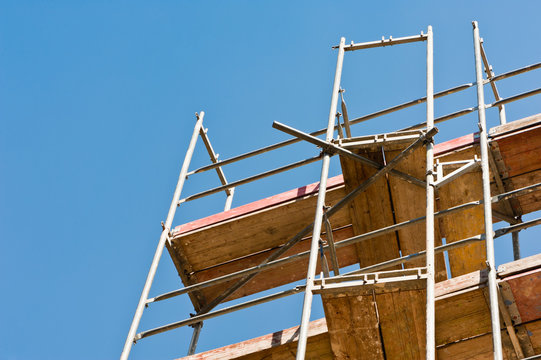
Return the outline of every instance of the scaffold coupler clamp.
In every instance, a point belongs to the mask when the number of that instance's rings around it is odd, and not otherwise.
[[[188,325],[189,326],[195,329],[197,325],[198,326],[201,328],[202,328],[204,324],[203,321],[202,321]],[[190,317],[193,317],[197,315],[198,314],[190,313]]]

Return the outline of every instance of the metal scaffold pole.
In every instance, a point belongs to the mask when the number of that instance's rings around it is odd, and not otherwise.
[[[120,357],[121,360],[126,360],[130,353],[135,337],[148,297],[149,292],[166,242],[169,238],[170,231],[185,180],[200,130],[203,123],[204,114],[203,110],[200,114],[196,114],[197,119],[191,139],[185,157],[181,170],[174,194],[166,220],[163,228],[151,266],[135,313],[133,319],[123,350]]]
[[[426,306],[426,360],[435,360],[435,298],[434,253],[434,176],[434,143],[431,137],[426,144],[426,157],[427,161],[426,166],[426,258],[427,277]],[[428,29],[426,61],[426,86],[427,100],[426,104],[427,132],[431,130],[434,126],[434,104],[433,81],[433,37],[432,28],[430,25]]]
[[[492,216],[492,208],[489,199],[491,198],[490,189],[490,180],[488,150],[488,142],[485,113],[485,102],[484,97],[481,46],[478,24],[474,20],[473,28],[475,63],[478,106],[479,130],[482,176],[484,207],[484,218],[486,238],[486,247],[488,271],[488,278],[493,346],[493,358],[497,360],[502,360],[502,350],[500,326],[500,318],[498,304],[498,286],[496,280],[496,276]]]
[[[322,167],[314,222],[311,243],[309,262],[306,281],[306,286],[303,305],[296,359],[303,360],[305,357],[307,338],[313,295],[312,290],[314,283],[318,254],[318,248],[325,203],[326,187],[329,169],[331,154],[324,152],[322,163]],[[335,118],[337,109],[344,53],[345,39],[343,36],[340,41],[335,75],[332,94],[326,137],[327,142],[332,141],[335,125]]]

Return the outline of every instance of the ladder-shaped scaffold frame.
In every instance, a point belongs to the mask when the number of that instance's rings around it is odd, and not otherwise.
[[[338,55],[327,128],[308,134],[275,121],[272,126],[295,137],[290,139],[224,160],[218,160],[203,125],[204,111],[196,115],[196,122],[169,210],[145,284],[120,359],[127,359],[134,343],[140,339],[179,327],[191,325],[194,329],[188,352],[194,354],[204,320],[301,292],[305,293],[296,359],[304,359],[313,292],[332,282],[336,286],[353,279],[357,281],[368,274],[417,259],[426,258],[426,267],[418,271],[418,278],[426,279],[427,297],[426,359],[435,359],[434,268],[434,254],[482,241],[486,242],[487,252],[488,276],[493,337],[494,359],[501,359],[502,354],[499,328],[498,291],[496,283],[493,239],[512,233],[515,260],[519,258],[518,231],[541,224],[541,218],[524,222],[506,201],[540,189],[541,182],[508,192],[496,171],[495,178],[499,195],[491,196],[489,168],[497,167],[489,149],[484,109],[495,107],[499,108],[500,124],[506,123],[505,104],[541,93],[540,88],[502,99],[494,83],[500,80],[539,68],[540,62],[496,76],[488,62],[476,21],[473,22],[476,82],[464,84],[437,93],[433,93],[433,47],[432,28],[425,34],[400,38],[392,38],[366,43],[346,45],[343,37],[337,47]],[[150,289],[164,248],[172,240],[171,228],[177,207],[186,202],[224,191],[226,195],[225,211],[230,209],[235,187],[302,166],[322,159],[322,169],[314,220],[258,265],[149,298]],[[340,83],[344,53],[349,51],[409,43],[427,41],[427,96],[353,119],[349,118]],[[387,174],[398,177],[412,184],[426,189],[427,202],[426,215],[348,238],[338,242],[333,241],[330,219],[379,178]],[[383,165],[348,150],[348,141],[364,141],[358,138],[351,138],[351,126],[384,115],[425,102],[427,103],[427,121],[384,135],[387,140],[407,136],[412,138],[411,144],[387,164]],[[335,251],[340,248],[404,228],[424,221],[426,225],[426,250],[362,268],[345,274],[340,273]],[[478,110],[482,159],[475,158],[461,163],[458,169],[444,176],[442,168],[450,163],[433,162],[433,137],[438,132],[434,125]],[[306,284],[259,298],[216,310],[212,310],[264,270],[280,266],[301,258],[309,258]],[[189,318],[156,328],[137,333],[144,309],[151,304],[236,279],[238,280],[220,295],[200,308],[196,308],[197,313]],[[222,169],[223,166],[299,142],[306,141],[323,149],[319,155],[229,183]],[[492,215],[507,222],[511,225],[434,248],[434,219],[484,204],[485,229],[492,229]],[[375,168],[378,171],[330,208],[324,205],[330,158],[337,154]],[[483,181],[483,198],[434,212],[434,190],[443,185],[481,166]],[[434,99],[462,91],[477,86],[478,105],[468,108],[434,119]],[[427,157],[426,180],[421,180],[393,168],[405,157],[420,146],[426,146]],[[223,185],[181,198],[184,182],[190,176],[214,169]],[[198,137],[202,138],[212,163],[192,171],[188,170]],[[286,251],[312,232],[311,250],[283,257]],[[325,252],[330,254],[334,276],[330,278],[328,265],[320,279],[316,279],[315,269],[319,250],[322,262],[326,262]],[[485,105],[483,87],[487,83],[491,85],[496,101]],[[500,201],[505,203],[506,214],[492,211],[491,204]],[[319,240],[323,224],[331,235],[326,244]],[[504,311],[500,309],[507,329],[514,334]],[[522,351],[510,335],[518,357]],[[339,96],[341,101],[341,113],[337,112]],[[488,78],[483,80],[483,64]],[[326,133],[325,140],[316,137]],[[334,139],[334,131],[338,131],[338,138]]]

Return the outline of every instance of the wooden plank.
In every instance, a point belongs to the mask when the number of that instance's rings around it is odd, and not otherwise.
[[[477,289],[461,293],[457,295],[436,302],[436,345],[442,345],[468,338],[491,332],[491,324],[489,308],[486,303],[483,293],[481,289]]]
[[[184,284],[192,284],[200,282],[196,275],[192,273],[192,269],[190,264],[184,253],[174,248],[174,245],[167,241],[166,242],[166,247],[168,251],[179,276]],[[187,293],[194,307],[194,311],[199,311],[208,301],[200,291],[195,291]]]
[[[437,356],[438,360],[493,360],[492,339],[491,334],[485,334],[480,336],[439,347],[437,349]],[[509,349],[510,340],[506,333],[502,331],[502,336],[503,358],[507,360],[513,360],[517,359],[516,355],[511,351]]]
[[[350,208],[354,234],[358,235],[390,225],[394,223],[390,200],[388,184],[386,179],[383,177],[373,183],[369,188],[354,199]],[[392,233],[367,240],[357,245],[360,267],[363,267],[399,257],[399,250],[396,234]],[[375,169],[356,161],[343,157],[340,158],[347,192],[351,191],[375,173]],[[361,150],[356,152],[360,155],[371,159],[383,165],[383,161],[381,152],[373,153]],[[400,267],[393,267],[394,270]]]
[[[523,323],[519,313],[513,293],[509,285],[506,281],[499,281],[499,289],[503,299],[505,305],[508,310],[512,322],[516,325]]]
[[[479,137],[478,133],[474,133],[465,135],[458,138],[437,144],[434,147],[434,156],[440,156],[449,153],[454,152],[463,148],[470,147],[479,142]]]
[[[489,130],[489,136],[494,137],[500,136],[504,134],[535,125],[541,122],[541,114],[537,114],[521,119],[517,120],[501,125],[494,127]]]
[[[508,182],[511,188],[517,189],[531,185],[541,182],[541,171],[533,171],[528,173],[515,176],[504,180],[504,183]],[[541,191],[536,191],[531,193],[517,198],[520,204],[521,209],[523,214],[525,214],[536,211],[541,209]]]
[[[541,319],[541,269],[535,269],[527,272],[506,278],[506,281],[511,289],[521,318],[522,322],[526,322]]]
[[[425,304],[426,290],[409,290],[398,292],[379,294],[376,297],[386,358],[391,359],[420,359],[424,358],[426,346],[425,336],[426,328],[426,308]]]
[[[308,265],[308,257],[273,268],[263,271],[255,278],[231,295],[227,301],[300,280],[305,278]],[[197,272],[193,275],[200,281],[203,281],[216,278],[220,276],[258,265],[271,254],[273,250],[270,250]],[[340,266],[348,266],[357,263],[358,259],[355,246],[351,245],[337,249],[337,255]],[[213,299],[235,283],[238,279],[237,279],[201,290],[206,299]],[[311,237],[303,240],[285,253],[282,257],[284,257],[308,250],[310,249]],[[339,241],[353,236],[352,227],[347,227],[333,232],[335,241]],[[318,260],[317,273],[321,271],[321,265]],[[325,239],[326,235],[321,237]]]
[[[413,279],[415,280],[393,281],[389,281],[359,285],[351,285],[347,283],[327,283],[322,287],[318,286],[312,291],[316,294],[325,294],[328,296],[350,296],[348,297],[362,296],[376,294],[393,293],[403,291],[417,290],[422,290],[426,289],[426,279]]]
[[[521,347],[511,316],[511,314],[500,289],[498,289],[498,305],[500,314],[510,339],[512,346],[517,357],[521,359],[525,357],[523,349]],[[490,303],[489,295],[487,295],[487,291],[485,291],[485,297]]]
[[[319,188],[319,182],[311,184],[269,197],[216,214],[177,226],[172,231],[173,235],[178,235],[219,223],[223,221],[230,220],[237,217],[252,213],[297,199],[316,194]],[[343,185],[343,176],[339,175],[334,177],[329,178],[327,182],[327,190]]]
[[[525,327],[531,343],[533,347],[533,350],[534,354],[541,354],[541,320],[540,320],[530,323],[524,325]]]
[[[471,272],[470,273],[440,282],[435,285],[435,295],[436,299],[444,297],[453,293],[472,288],[485,283],[488,279],[488,275],[486,269]]]
[[[232,260],[280,246],[291,238],[295,234],[313,221],[314,209],[317,198],[315,194],[262,210],[256,213],[239,217],[210,226],[201,231],[194,231],[182,236],[174,237],[172,244],[188,258],[193,271],[197,271],[221,264]],[[341,209],[330,219],[335,228],[351,224],[348,209]],[[326,205],[333,205],[345,196],[344,187],[338,187],[328,192]]]
[[[441,187],[438,192],[439,197],[438,206],[438,211],[467,202],[482,199],[482,180],[480,172],[471,172],[463,175],[452,182]],[[484,216],[483,207],[479,206],[444,217],[440,223],[446,236],[446,242],[450,243],[479,234],[484,233]],[[482,242],[477,242],[458,249],[448,251],[451,274],[453,277],[475,271],[485,267],[486,253],[485,244]],[[470,147],[466,150],[456,153],[449,154],[439,158],[440,161],[470,160],[476,155],[480,156],[477,148]]]
[[[539,170],[541,166],[539,160],[541,157],[541,125],[539,125],[493,140],[497,142],[503,159],[507,167],[509,176],[514,176],[534,171]]]
[[[426,190],[408,183],[400,178],[390,176],[388,179],[392,198],[395,221],[399,223],[414,218],[421,217],[426,215]],[[398,231],[398,236],[400,248],[402,256],[419,252],[426,249],[426,227],[424,221],[417,224]],[[421,179],[425,178],[426,171],[426,150],[423,146],[415,151],[403,160],[395,169]],[[445,267],[444,254],[435,254],[435,275],[436,281],[447,280],[447,272]],[[426,266],[426,260],[421,259],[404,264],[406,268],[422,267]],[[436,221],[435,232],[435,246],[441,245],[441,238],[438,224]],[[391,161],[399,152],[386,152],[387,162]]]
[[[375,306],[372,296],[336,296],[323,294],[322,296],[324,309],[330,336],[331,346],[335,359],[356,359],[379,360],[384,359]]]
[[[497,270],[498,277],[503,278],[529,270],[534,269],[541,268],[541,254],[537,254],[532,256],[526,257],[515,261],[500,265]]]
[[[535,353],[530,337],[530,334],[527,329],[525,325],[517,325],[519,326],[515,326],[516,331],[519,341],[520,345],[523,350],[526,357],[530,357],[536,354]]]
[[[231,359],[264,359],[265,352],[270,352],[266,355],[272,355],[272,359],[291,359],[291,348],[296,349],[299,328],[298,326],[283,330],[239,343],[181,358],[184,360],[208,360]],[[310,322],[308,333],[307,354],[316,350],[317,355],[324,359],[331,359],[331,354],[326,322],[324,318]],[[279,355],[285,351],[290,357],[282,357]]]

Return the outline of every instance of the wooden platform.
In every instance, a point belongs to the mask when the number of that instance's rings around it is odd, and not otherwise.
[[[375,295],[364,293],[361,288],[345,286],[341,292],[323,292],[324,309],[326,318],[312,322],[309,330],[307,359],[420,359],[424,357],[425,306],[424,289],[412,289],[400,292],[380,292]],[[492,359],[491,333],[485,270],[479,270],[451,279],[439,282],[436,287],[436,338],[438,359]],[[541,254],[500,266],[498,270],[499,284],[504,306],[512,322],[509,327],[515,332],[518,346],[526,357],[541,353],[541,271]],[[199,359],[294,359],[296,351],[297,327],[184,358],[190,360]],[[518,359],[504,320],[502,318],[502,337],[505,359]]]
[[[316,183],[176,227],[168,249],[183,283],[187,285],[193,284],[257,265],[304,227],[312,222],[318,187]],[[381,179],[354,200],[351,206],[344,208],[331,218],[335,242],[364,232],[425,215],[425,193],[423,189],[392,176]],[[491,148],[494,160],[492,193],[497,194],[541,181],[541,114],[491,129]],[[368,265],[424,249],[424,223],[356,245],[340,248],[337,255],[341,267],[353,264]],[[230,300],[302,279],[306,276],[307,260],[301,259],[278,268],[266,270],[231,296]],[[444,237],[448,243],[484,232],[482,206],[452,215],[437,222],[437,244]],[[437,196],[437,211],[469,201],[481,199],[481,177],[479,172],[472,172],[439,189]],[[329,179],[326,205],[332,205],[341,199],[354,187],[374,173],[374,169],[346,159],[341,159],[344,175]],[[454,140],[435,145],[436,158],[440,161],[468,160],[479,153],[477,135],[471,134]],[[450,274],[457,276],[484,268],[484,245],[479,243],[468,247],[450,251]],[[494,205],[494,209],[509,216],[525,214],[541,208],[541,190],[521,197],[511,203]],[[419,149],[403,161],[396,169],[423,180],[425,171],[425,157],[423,149]],[[197,310],[223,292],[232,282],[212,286],[190,295],[194,306]],[[401,143],[399,147],[382,143],[385,148],[385,159],[388,163],[407,143]],[[382,151],[372,148],[355,150],[383,164]],[[284,257],[309,249],[310,238],[306,238],[287,252]],[[438,256],[436,263],[438,281],[446,279],[446,271],[442,256]],[[422,262],[414,262],[406,266],[419,266]],[[453,167],[446,167],[446,172],[453,171]]]

